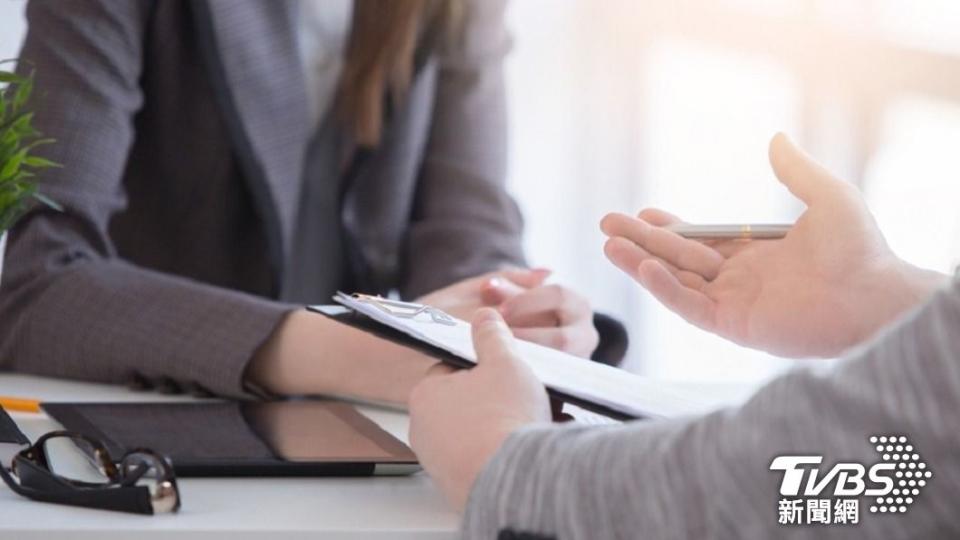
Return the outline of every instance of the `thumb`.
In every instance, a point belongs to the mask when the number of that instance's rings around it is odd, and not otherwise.
[[[477,358],[478,365],[493,365],[511,361],[516,357],[513,348],[513,337],[509,328],[496,310],[489,308],[482,308],[475,313],[472,324],[472,336]]]
[[[829,171],[812,159],[809,155],[799,148],[783,133],[778,133],[772,139],[769,148],[769,158],[774,172],[780,181],[798,198],[808,206],[825,197],[836,194],[837,188],[842,188],[845,182],[834,177]]]

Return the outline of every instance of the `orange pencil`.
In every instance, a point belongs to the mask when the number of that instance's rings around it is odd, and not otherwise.
[[[0,396],[0,404],[5,410],[9,411],[26,412],[37,413],[41,412],[40,406],[40,402],[36,400],[2,396]]]

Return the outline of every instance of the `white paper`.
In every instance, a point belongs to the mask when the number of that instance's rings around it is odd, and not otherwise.
[[[681,385],[656,381],[616,368],[584,359],[530,342],[517,340],[516,351],[543,383],[547,387],[634,417],[669,418],[706,412],[728,403],[726,399],[719,400],[699,390],[686,389]],[[386,325],[471,362],[476,362],[476,355],[472,342],[470,323],[457,319],[455,325],[438,324],[426,312],[415,318],[396,317],[368,303],[346,295],[337,295],[334,299],[341,304]]]

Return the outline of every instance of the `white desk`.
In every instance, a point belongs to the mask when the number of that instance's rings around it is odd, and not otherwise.
[[[278,479],[182,479],[178,480],[183,502],[181,512],[173,515],[141,516],[34,502],[16,495],[0,482],[0,540],[49,540],[62,539],[92,540],[176,538],[182,540],[239,539],[266,538],[283,540],[360,539],[455,538],[459,518],[449,509],[423,473],[410,477]],[[189,398],[130,391],[120,387],[68,382],[18,375],[0,374],[0,395],[23,396],[55,401],[175,401]],[[362,411],[400,439],[406,441],[407,419],[405,414],[374,407],[360,407]],[[14,418],[30,439],[60,427],[44,415],[14,413]]]

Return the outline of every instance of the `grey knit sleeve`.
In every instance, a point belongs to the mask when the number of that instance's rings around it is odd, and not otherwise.
[[[658,422],[642,421],[614,427],[537,427],[515,433],[489,463],[473,488],[462,528],[466,538],[604,538],[848,538],[927,538],[960,537],[960,514],[955,509],[960,493],[960,286],[956,282],[830,369],[793,371],[767,384],[742,406],[694,418]],[[821,493],[803,497],[811,472],[804,470],[799,494],[780,494],[785,470],[771,470],[774,458],[781,455],[822,456],[819,472],[819,481],[839,462],[863,464],[866,489],[891,488],[885,496],[835,496],[836,477]],[[868,471],[877,463],[893,464],[879,473],[890,479],[891,487],[871,482]],[[826,525],[807,507],[827,499]],[[890,437],[911,451],[887,451],[879,437]]]

